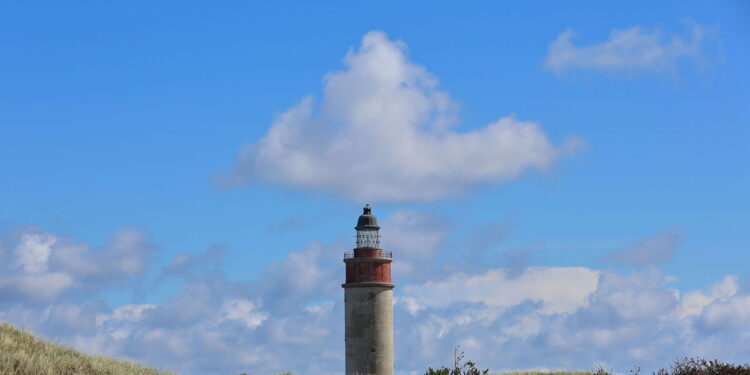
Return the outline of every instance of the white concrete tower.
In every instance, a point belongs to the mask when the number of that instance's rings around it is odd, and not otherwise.
[[[376,216],[372,215],[370,205],[365,205],[363,214],[359,217],[356,228],[356,247],[353,252],[345,253],[344,260],[346,267],[346,283],[342,284],[345,294],[345,349],[346,375],[393,375],[394,370],[393,359],[393,302],[392,291],[395,285],[391,283],[391,271],[392,253],[381,249],[379,243],[379,227]]]

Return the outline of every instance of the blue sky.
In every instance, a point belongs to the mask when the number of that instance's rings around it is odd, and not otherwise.
[[[88,351],[108,353],[191,374],[295,370],[301,374],[340,373],[343,368],[341,254],[353,245],[353,226],[363,204],[370,203],[383,223],[383,245],[395,252],[397,372],[405,374],[448,363],[453,346],[461,343],[470,358],[494,370],[530,368],[590,368],[600,363],[619,371],[668,365],[662,359],[686,355],[714,355],[731,361],[749,357],[750,320],[750,199],[750,146],[750,6],[743,2],[674,2],[504,4],[428,2],[367,4],[363,2],[215,4],[189,2],[66,4],[46,2],[0,3],[0,318]],[[476,284],[484,285],[469,297],[450,293]]]

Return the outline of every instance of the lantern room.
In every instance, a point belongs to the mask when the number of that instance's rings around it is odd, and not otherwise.
[[[371,212],[371,208],[368,203],[363,209],[363,214],[359,216],[356,228],[356,245],[357,249],[364,248],[380,249],[380,238],[379,231],[380,227],[378,224],[377,219]]]

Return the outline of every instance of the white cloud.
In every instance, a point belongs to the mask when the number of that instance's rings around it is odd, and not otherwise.
[[[700,317],[679,315],[681,301],[680,293],[665,287],[668,278],[654,269],[630,274],[584,270],[598,276],[592,291],[588,283],[569,284],[570,293],[584,296],[577,305],[550,309],[555,303],[545,303],[546,293],[541,296],[534,289],[510,284],[502,277],[486,277],[501,274],[498,269],[472,278],[477,281],[469,284],[465,275],[457,274],[437,283],[428,283],[406,287],[406,297],[399,297],[396,307],[401,325],[397,330],[402,350],[399,365],[403,371],[417,371],[450,355],[450,351],[457,342],[478,341],[466,354],[485,368],[506,370],[533,367],[572,369],[593,369],[597,363],[607,363],[609,367],[623,372],[637,364],[647,371],[669,364],[663,359],[692,355],[716,357],[732,362],[741,361],[750,351],[749,345],[725,345],[726,342],[741,342],[750,336],[750,298],[734,294],[734,277],[729,277],[714,286],[711,294],[719,296],[707,306]],[[559,277],[545,277],[540,279],[553,293],[560,288]],[[486,306],[494,303],[504,307],[488,315]],[[518,288],[525,297],[515,297]],[[478,283],[496,279],[500,282]]]
[[[714,285],[709,296],[699,291],[695,291],[685,294],[681,301],[679,308],[675,312],[679,318],[683,318],[690,316],[698,315],[709,305],[718,300],[725,301],[736,294],[738,290],[737,279],[735,276],[726,276],[721,282]]]
[[[675,293],[662,287],[666,280],[662,274],[654,269],[648,271],[625,275],[614,273],[605,273],[600,281],[596,293],[593,297],[613,310],[615,314],[624,319],[638,319],[659,316],[669,313],[677,305],[678,297]]]
[[[320,255],[320,249],[314,246],[303,251],[295,252],[290,252],[282,262],[270,265],[266,271],[267,277],[274,282],[273,287],[288,293],[303,293],[318,288],[324,275],[319,265]]]
[[[52,272],[50,273],[23,275],[16,275],[0,277],[0,294],[4,292],[11,296],[19,296],[33,300],[46,300],[54,298],[75,284],[72,277],[64,273],[58,272]]]
[[[131,304],[118,307],[112,310],[112,312],[108,314],[101,314],[96,317],[96,325],[100,326],[108,321],[115,320],[119,320],[136,321],[140,320],[144,313],[149,310],[153,309],[158,306],[152,304]]]
[[[12,240],[7,242],[12,244],[14,260],[0,266],[0,295],[11,299],[46,300],[53,299],[74,285],[74,279],[69,274],[50,267],[50,261],[54,245],[58,243],[58,237],[52,234],[30,229],[22,230],[16,229],[13,234]]]
[[[506,335],[512,337],[516,337],[524,339],[531,337],[539,333],[542,328],[541,324],[542,324],[540,317],[535,314],[529,314],[520,317],[515,323],[506,326],[502,328],[502,332]]]
[[[482,274],[470,274],[456,273],[442,281],[432,281],[419,285],[404,286],[407,295],[414,298],[414,302],[420,306],[440,307],[459,302],[479,302],[488,306],[509,307],[526,302],[537,302],[542,304],[541,312],[548,314],[572,312],[586,305],[588,296],[596,290],[600,272],[580,267],[532,267],[518,277],[510,277],[504,269],[492,269]]]
[[[241,321],[248,329],[253,329],[261,325],[268,317],[267,313],[256,311],[258,310],[254,302],[243,299],[232,299],[224,302],[223,307],[223,319]]]
[[[149,253],[153,251],[153,247],[148,241],[146,234],[141,230],[124,226],[116,231],[105,246],[103,250],[104,254],[103,259],[108,262],[108,272],[113,272],[120,275],[127,276],[138,274],[144,271]]]
[[[261,181],[268,181],[300,188],[330,192],[352,198],[379,201],[433,200],[458,194],[469,188],[485,183],[496,183],[514,178],[528,169],[542,170],[579,146],[581,141],[573,138],[561,146],[555,146],[536,123],[504,117],[476,130],[460,132],[451,129],[455,119],[455,105],[447,94],[437,89],[437,79],[420,66],[408,61],[403,43],[389,40],[383,32],[372,31],[364,36],[360,48],[349,52],[344,59],[347,69],[327,74],[324,79],[323,100],[318,107],[310,96],[279,115],[263,138],[243,148],[232,173],[217,179],[219,186],[235,186]]]
[[[650,30],[641,26],[634,26],[630,28],[612,30],[608,40],[600,43],[587,46],[578,46],[573,43],[574,32],[570,29],[562,33],[550,44],[545,63],[546,67],[558,73],[571,69],[593,69],[610,71],[629,70],[649,70],[658,71],[673,70],[680,59],[698,59],[705,41],[713,31],[701,25],[693,25],[690,30],[690,36],[685,38],[674,34],[666,34],[656,29]]]
[[[25,233],[21,235],[19,243],[15,249],[16,265],[22,268],[25,272],[35,274],[43,273],[47,271],[48,261],[51,250],[51,246],[58,240],[55,236],[45,233]]]
[[[738,330],[744,333],[744,337],[750,339],[750,296],[736,296],[738,297],[722,300],[707,306],[701,317],[703,323],[708,328],[714,330],[721,330],[725,329],[734,330]]]
[[[51,255],[56,267],[79,278],[102,281],[128,277],[137,275],[143,272],[147,266],[149,258],[157,248],[150,241],[148,232],[142,229],[130,227],[121,227],[114,232],[103,246],[93,248],[87,244],[70,242],[60,243],[55,247]]]
[[[5,242],[12,251],[12,258],[0,264],[0,297],[5,296],[6,300],[53,300],[77,286],[92,289],[97,289],[107,285],[107,282],[137,275],[145,270],[148,256],[153,252],[154,248],[148,241],[148,235],[144,231],[126,227],[118,229],[104,246],[93,248],[84,243],[75,242],[57,235],[32,227],[15,227],[5,237]]]

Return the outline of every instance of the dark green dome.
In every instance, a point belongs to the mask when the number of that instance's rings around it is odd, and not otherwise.
[[[377,219],[371,212],[371,208],[368,203],[363,209],[363,213],[358,219],[357,226],[354,228],[357,230],[378,230],[381,228],[378,224]]]

